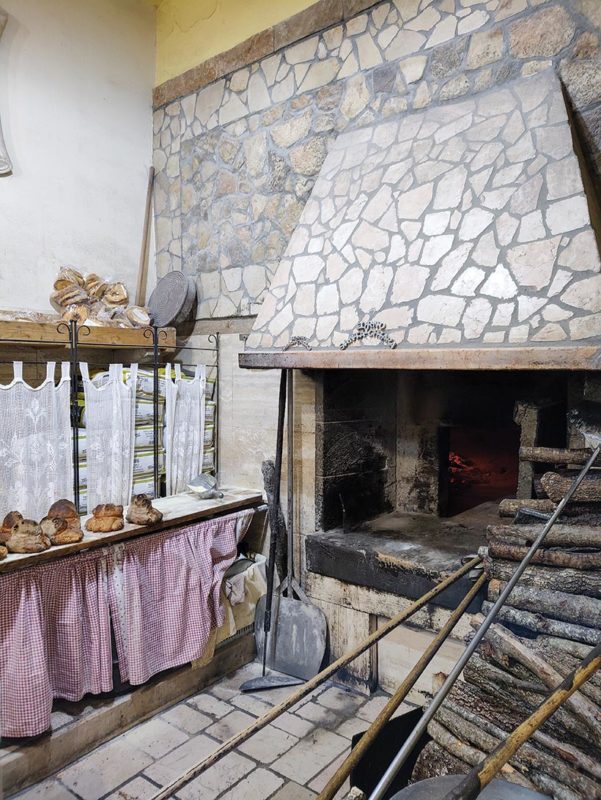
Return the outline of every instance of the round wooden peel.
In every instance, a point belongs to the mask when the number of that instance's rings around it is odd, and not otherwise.
[[[176,326],[187,318],[193,306],[196,296],[196,284],[193,278],[186,276],[183,272],[175,270],[169,273],[159,280],[148,301],[148,305],[153,324],[160,327]]]

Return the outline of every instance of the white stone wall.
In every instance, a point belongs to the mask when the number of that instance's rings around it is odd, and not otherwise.
[[[155,112],[155,162],[158,172],[156,203],[159,272],[178,267],[197,277],[200,295],[199,318],[256,315],[332,142],[340,132],[477,93],[550,67],[561,75],[587,141],[585,149],[592,166],[601,151],[601,93],[599,43],[601,16],[597,0],[398,0],[381,2],[367,12],[281,50]]]
[[[8,23],[0,43],[0,117],[14,173],[0,178],[0,308],[50,309],[48,297],[59,266],[71,264],[82,270],[125,280],[130,290],[134,291],[140,250],[148,170],[152,156],[152,90],[154,74],[154,10],[143,0],[5,0],[1,4],[8,14]]]

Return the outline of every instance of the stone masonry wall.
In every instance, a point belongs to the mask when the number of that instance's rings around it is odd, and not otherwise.
[[[180,268],[199,280],[198,318],[245,316],[256,314],[332,142],[340,132],[479,92],[517,77],[552,67],[560,76],[574,111],[591,169],[601,175],[601,2],[594,0],[399,0],[381,3],[350,20],[284,49],[155,111],[155,210],[159,275]]]

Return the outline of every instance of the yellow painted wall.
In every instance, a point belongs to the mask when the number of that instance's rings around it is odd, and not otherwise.
[[[150,0],[157,7],[157,52],[156,85],[177,76],[207,59],[231,48],[253,35],[266,29],[273,25],[286,19],[313,4],[316,0]]]

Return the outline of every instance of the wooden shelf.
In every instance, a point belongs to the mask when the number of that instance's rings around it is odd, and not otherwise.
[[[247,350],[239,355],[239,364],[242,368],[259,369],[291,368],[306,369],[368,369],[449,370],[601,370],[601,343],[594,340],[587,344],[523,346],[456,347],[440,346],[432,347],[400,346],[395,349],[360,347],[338,350],[317,349],[310,351],[305,350],[271,351]]]
[[[247,508],[256,507],[263,504],[262,494],[253,491],[235,488],[223,488],[224,497],[219,499],[200,500],[191,493],[183,493],[153,501],[153,505],[164,513],[163,520],[158,524],[150,526],[137,526],[126,522],[124,527],[121,531],[109,533],[91,533],[85,530],[85,522],[90,516],[82,517],[83,540],[77,543],[52,547],[40,553],[26,554],[10,554],[0,562],[0,574],[7,573],[55,560],[84,550],[96,548],[142,535],[161,531],[180,525]]]
[[[69,347],[68,328],[59,330],[60,319],[55,322],[41,322],[0,321],[0,344],[46,345]],[[152,339],[149,333],[151,328],[88,327],[84,325],[80,327],[79,339],[78,343],[81,348],[89,347],[122,348],[147,348],[152,346]],[[176,348],[176,328],[161,328],[159,332],[159,345],[162,350]]]

